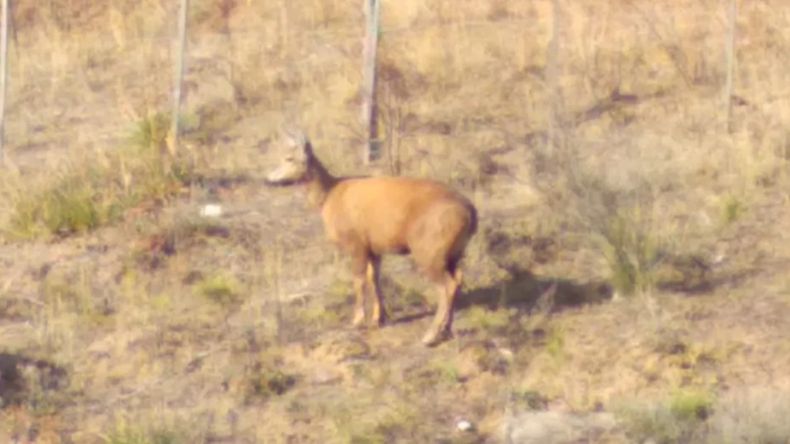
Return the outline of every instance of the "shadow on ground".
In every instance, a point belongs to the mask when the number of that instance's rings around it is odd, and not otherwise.
[[[528,270],[510,270],[510,278],[487,287],[466,288],[459,294],[455,304],[455,311],[459,312],[474,306],[481,306],[491,310],[502,308],[515,308],[520,312],[528,314],[536,310],[551,313],[559,312],[566,308],[599,303],[610,299],[613,291],[607,282],[593,282],[581,283],[570,280],[536,276]],[[433,316],[436,308],[434,304],[423,302],[406,306],[400,301],[391,299],[384,304],[389,306],[390,324],[403,324]],[[389,289],[389,294],[401,294],[404,290],[399,288],[398,290]],[[354,302],[348,300],[348,308]]]
[[[463,310],[472,306],[483,306],[490,309],[505,308],[515,308],[520,311],[531,312],[537,308],[549,312],[558,312],[566,308],[599,303],[611,298],[612,290],[608,283],[602,282],[577,282],[566,279],[536,276],[528,270],[518,269],[511,269],[509,279],[491,286],[469,289],[459,296],[456,306],[457,311]]]
[[[1,352],[0,357],[0,408],[12,405],[17,405],[30,400],[35,401],[42,401],[34,396],[38,391],[40,399],[42,394],[63,388],[66,384],[67,373],[65,369],[45,360],[38,360],[19,354]]]

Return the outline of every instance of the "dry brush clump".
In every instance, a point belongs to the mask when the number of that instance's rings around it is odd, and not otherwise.
[[[777,391],[767,387],[750,387],[734,389],[722,395],[716,404],[713,413],[708,421],[710,428],[708,435],[708,443],[716,443],[731,444],[748,442],[761,443],[780,443],[790,441],[790,425],[785,421],[790,410],[790,403],[787,392]]]
[[[5,176],[2,185],[8,192],[5,202],[8,212],[2,231],[11,238],[30,239],[41,237],[59,237],[88,232],[119,220],[143,207],[156,208],[177,197],[192,180],[195,163],[193,154],[183,153],[171,158],[166,152],[165,144],[169,128],[169,118],[163,113],[155,113],[136,122],[126,144],[113,151],[98,150],[82,154],[78,160],[69,160],[52,171],[35,173],[38,180],[34,188],[30,188],[30,181],[19,175]]]
[[[629,438],[640,441],[649,440],[659,443],[683,443],[698,442],[705,438],[705,422],[711,414],[715,403],[710,394],[701,391],[683,390],[678,390],[663,402],[624,405],[616,409]]]
[[[648,440],[658,443],[697,442],[716,443],[782,443],[790,440],[790,430],[783,419],[790,407],[783,392],[775,392],[764,387],[742,387],[730,389],[717,397],[705,390],[679,389],[662,401],[635,403],[623,403],[616,408],[616,412],[629,438],[641,441]]]

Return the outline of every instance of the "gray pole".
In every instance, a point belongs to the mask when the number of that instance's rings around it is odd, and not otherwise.
[[[4,126],[7,83],[8,26],[10,18],[9,0],[2,0],[2,16],[0,24],[0,164],[4,164],[6,159],[5,148],[5,124]]]
[[[179,19],[179,27],[178,31],[179,45],[176,74],[174,85],[174,99],[171,123],[171,131],[172,143],[169,147],[171,156],[175,155],[178,147],[179,129],[179,118],[182,99],[182,88],[185,65],[187,20],[187,16],[189,5],[189,0],[181,0]]]
[[[362,122],[364,131],[363,164],[367,165],[371,161],[373,143],[377,143],[377,118],[375,93],[376,75],[376,62],[379,31],[379,20],[380,0],[363,0],[366,23],[366,34],[364,39],[362,101]]]
[[[549,110],[550,115],[548,120],[547,137],[547,147],[549,153],[555,153],[560,143],[561,130],[560,125],[561,111],[559,105],[560,96],[559,83],[559,45],[560,33],[562,22],[559,0],[552,0],[552,32],[547,51],[546,80],[548,85],[550,101]]]
[[[728,11],[728,26],[725,50],[726,64],[726,76],[724,94],[724,99],[726,110],[726,123],[728,132],[732,132],[732,106],[733,84],[734,73],[736,61],[735,56],[735,43],[736,27],[737,9],[736,0],[730,0]]]

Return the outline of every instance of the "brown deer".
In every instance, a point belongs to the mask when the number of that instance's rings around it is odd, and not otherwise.
[[[301,184],[305,186],[310,204],[320,210],[327,238],[351,257],[354,290],[356,298],[352,325],[359,327],[366,321],[366,301],[373,293],[370,325],[383,326],[387,319],[383,303],[379,280],[382,254],[411,255],[420,270],[437,286],[439,293],[437,310],[432,325],[421,341],[428,346],[433,346],[452,335],[453,304],[462,282],[462,273],[459,264],[467,244],[477,230],[477,212],[470,200],[443,184],[430,180],[392,176],[370,177],[334,177],[315,156],[310,141],[302,134],[286,136],[283,159],[280,165],[266,176],[266,182],[275,185]]]

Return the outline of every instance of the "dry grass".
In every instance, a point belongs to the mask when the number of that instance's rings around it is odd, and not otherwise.
[[[779,443],[790,439],[790,428],[785,420],[789,407],[786,397],[778,397],[769,389],[762,387],[753,387],[748,389],[727,394],[718,402],[713,415],[710,419],[711,429],[709,442],[731,443],[744,442]]]
[[[630,438],[637,441],[652,440],[658,443],[697,442],[701,440],[704,435],[703,427],[705,421],[710,415],[714,403],[709,394],[700,392],[686,391],[677,391],[666,401],[662,404],[646,406],[642,405],[633,405],[621,407],[619,413]]]
[[[754,386],[790,393],[788,327],[787,243],[790,112],[786,72],[790,18],[778,0],[763,0],[740,5],[733,129],[727,133],[722,99],[725,17],[721,2],[585,1],[563,4],[557,52],[551,54],[552,1],[408,1],[383,9],[379,72],[382,154],[371,170],[445,179],[473,197],[481,212],[481,229],[466,260],[467,286],[453,341],[430,351],[413,346],[425,324],[423,294],[429,287],[399,259],[385,262],[385,302],[396,322],[381,330],[347,330],[352,292],[346,264],[321,237],[319,216],[309,214],[292,190],[262,188],[259,183],[282,124],[303,126],[334,173],[361,173],[358,93],[362,23],[359,5],[350,1],[192,2],[184,120],[186,145],[176,160],[163,157],[173,59],[174,1],[112,2],[110,8],[80,0],[15,6],[7,129],[10,165],[0,174],[0,221],[5,237],[0,249],[0,351],[44,366],[14,365],[32,373],[3,382],[0,398],[15,400],[0,411],[0,441],[115,443],[184,442],[498,442],[508,408],[573,412],[612,411],[635,397],[647,402],[625,409],[610,442],[654,441],[781,442],[789,437],[781,419],[786,407]],[[201,220],[199,205],[221,203],[223,216]],[[457,431],[459,419],[472,420],[475,432]],[[54,384],[45,377],[58,368],[68,376]],[[612,292],[642,296],[609,302]],[[549,62],[557,62],[557,77],[546,77]]]

